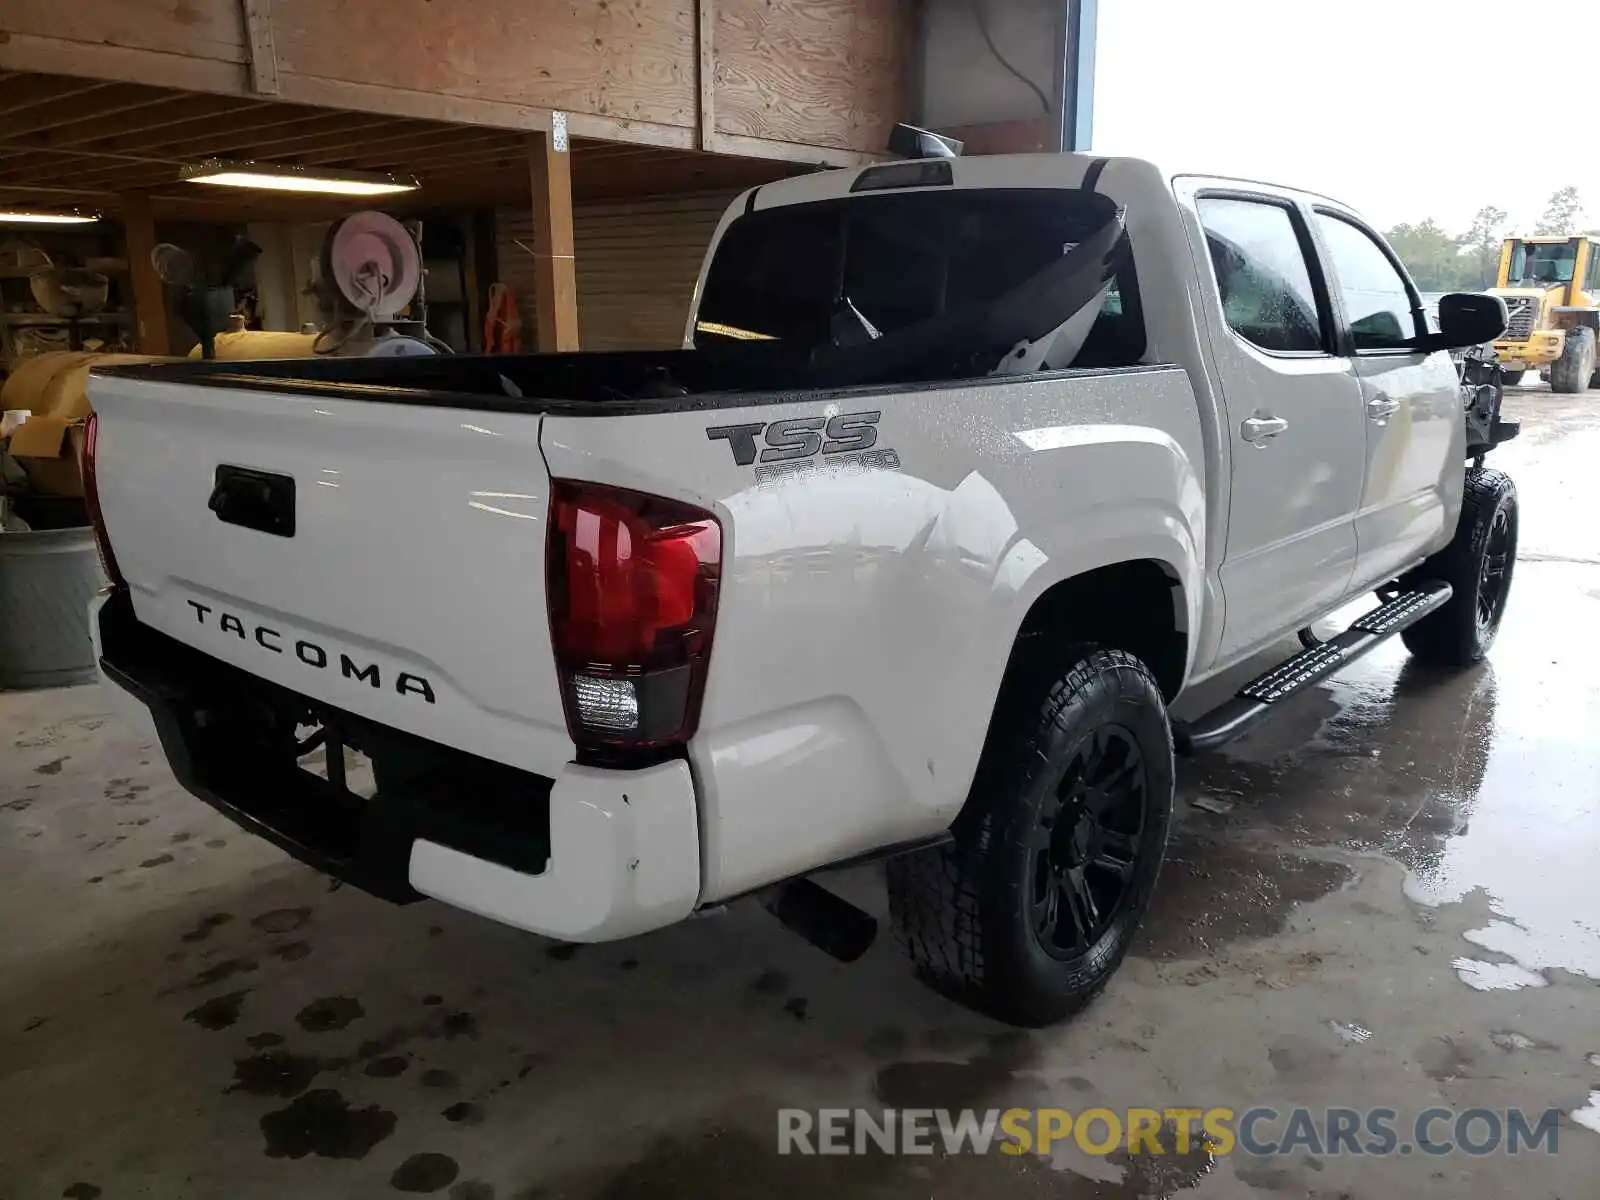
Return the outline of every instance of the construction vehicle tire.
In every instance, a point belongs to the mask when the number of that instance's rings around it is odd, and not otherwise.
[[[1574,394],[1587,390],[1597,367],[1595,330],[1585,326],[1569,330],[1565,339],[1561,356],[1550,367],[1550,384],[1553,392],[1560,394]]]

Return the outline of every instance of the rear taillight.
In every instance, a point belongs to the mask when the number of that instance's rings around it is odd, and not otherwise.
[[[712,513],[681,503],[604,484],[553,480],[547,558],[547,590],[553,643],[569,732],[579,748],[656,748],[687,741],[697,729],[716,615],[722,548],[721,528]]]
[[[98,415],[91,412],[86,420],[81,468],[83,477],[86,504],[101,565],[107,579],[116,588],[126,588],[126,582],[120,571],[107,534],[99,495],[96,465],[98,434]]]

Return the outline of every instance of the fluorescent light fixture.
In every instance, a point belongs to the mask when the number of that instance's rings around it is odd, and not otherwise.
[[[99,214],[70,211],[43,211],[10,209],[0,208],[0,224],[71,225],[93,223],[101,219]]]
[[[260,163],[240,163],[209,161],[183,168],[181,178],[188,182],[262,190],[352,196],[379,196],[416,190],[419,184],[413,179],[383,173],[351,171]]]

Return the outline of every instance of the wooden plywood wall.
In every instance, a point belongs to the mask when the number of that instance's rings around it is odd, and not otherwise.
[[[867,152],[883,152],[893,124],[910,118],[915,24],[912,0],[715,0],[715,121],[719,133]]]
[[[4,0],[0,5],[0,70],[31,71],[250,97],[265,77],[271,98],[284,102],[521,130],[549,128],[552,110],[566,111],[573,136],[804,162],[850,163],[881,152],[893,121],[909,118],[915,20],[912,0],[444,0],[258,0],[253,9],[266,17],[246,30],[243,0]],[[251,70],[252,49],[271,58],[269,71]]]
[[[696,100],[693,0],[387,0],[275,0],[274,35],[281,70],[323,78],[681,126],[693,123]]]
[[[241,63],[248,57],[242,9],[236,0],[8,0],[0,8],[0,26],[7,34],[41,37]]]

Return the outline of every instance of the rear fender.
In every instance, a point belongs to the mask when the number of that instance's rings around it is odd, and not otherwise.
[[[722,587],[699,732],[688,747],[700,801],[704,903],[840,860],[944,831],[966,799],[1015,639],[1031,607],[1053,584],[1119,561],[1154,560],[1181,584],[1186,624],[1196,623],[1205,517],[1198,413],[1188,377],[1177,368],[1158,367],[919,387],[752,397],[712,407],[611,418],[550,415],[541,442],[552,475],[631,487],[694,503],[715,513],[725,532]],[[821,423],[817,446],[791,436]],[[826,429],[837,420],[841,434],[831,455]]]

